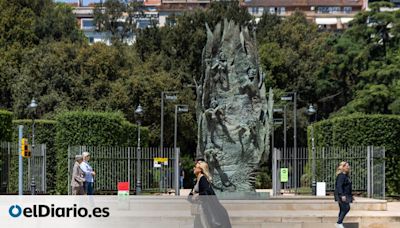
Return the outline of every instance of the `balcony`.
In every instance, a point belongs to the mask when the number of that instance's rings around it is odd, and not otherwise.
[[[73,13],[77,18],[88,17],[92,17],[93,15],[93,11],[94,7],[76,7],[78,8],[74,8],[72,12],[73,12]]]
[[[312,18],[321,17],[354,17],[359,11],[346,12],[342,11],[332,12],[325,13],[312,11],[303,11],[306,15],[308,17],[314,17]]]

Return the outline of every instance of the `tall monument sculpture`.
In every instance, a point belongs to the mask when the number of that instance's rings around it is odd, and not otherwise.
[[[204,157],[209,164],[213,177],[213,187],[217,190],[227,192],[251,192],[255,190],[254,183],[258,166],[264,153],[268,158],[269,148],[269,139],[272,116],[273,95],[271,88],[267,99],[264,81],[264,74],[260,71],[255,35],[251,36],[247,27],[241,27],[233,22],[225,20],[222,27],[221,23],[217,24],[213,33],[207,25],[207,41],[202,53],[202,74],[200,80],[196,82],[197,90],[197,104],[198,142],[197,155]]]

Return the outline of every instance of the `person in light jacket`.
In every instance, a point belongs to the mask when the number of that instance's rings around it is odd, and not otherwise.
[[[81,162],[82,164],[83,158],[81,155],[76,155],[75,157],[75,161],[72,173],[71,188],[72,186],[72,195],[83,195],[85,194],[84,187],[85,177],[84,179],[85,174],[84,173],[80,167]]]
[[[84,186],[86,194],[89,195],[93,195],[94,193],[94,189],[93,185],[94,181],[94,177],[96,174],[93,169],[89,164],[88,162],[90,159],[90,153],[88,152],[83,152],[82,154],[83,158],[83,162],[80,164],[80,168],[82,169],[85,174],[85,182]]]
[[[352,184],[351,180],[349,176],[350,172],[350,166],[348,162],[344,161],[342,161],[339,165],[337,169],[336,175],[337,175],[336,179],[335,192],[335,201],[338,201],[339,207],[339,211],[338,220],[336,226],[338,228],[344,228],[343,223],[343,221],[345,217],[350,210],[350,205],[353,201],[352,188]]]

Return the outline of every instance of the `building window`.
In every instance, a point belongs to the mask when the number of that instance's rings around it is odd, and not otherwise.
[[[261,16],[264,12],[264,8],[260,7],[258,8],[258,12]]]
[[[331,8],[330,13],[340,13],[341,12],[341,8],[339,7],[329,7]]]
[[[344,11],[343,9],[344,13],[352,13],[352,7],[344,7]]]
[[[92,19],[82,19],[82,29],[93,29],[94,27],[94,23]]]
[[[318,7],[317,9],[317,13],[324,14],[331,14],[340,13],[341,9],[340,7]]]
[[[281,15],[286,13],[286,11],[285,7],[264,7],[266,8],[262,8],[260,13],[262,14],[263,12],[271,14],[276,14]]]
[[[269,9],[269,13],[271,14],[275,14],[275,9],[276,8],[272,7],[270,8]]]
[[[257,15],[259,11],[258,7],[252,7],[252,9],[251,14],[256,15]]]

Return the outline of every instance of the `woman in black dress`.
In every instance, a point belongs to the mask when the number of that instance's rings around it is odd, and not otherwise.
[[[190,194],[189,201],[193,204],[191,208],[195,208],[193,213],[193,209],[192,212],[195,216],[194,225],[195,228],[210,228],[223,227],[230,228],[231,226],[228,214],[224,207],[220,204],[211,185],[212,178],[209,172],[208,164],[204,161],[197,161],[194,169],[194,173],[196,176],[196,182],[195,186]]]
[[[337,169],[336,175],[337,175],[336,179],[335,194],[335,201],[338,201],[339,207],[339,211],[338,220],[336,226],[338,228],[344,228],[343,223],[343,221],[346,215],[350,210],[350,203],[353,202],[352,188],[352,184],[351,180],[349,176],[350,170],[350,166],[348,162],[343,161],[339,165]]]

